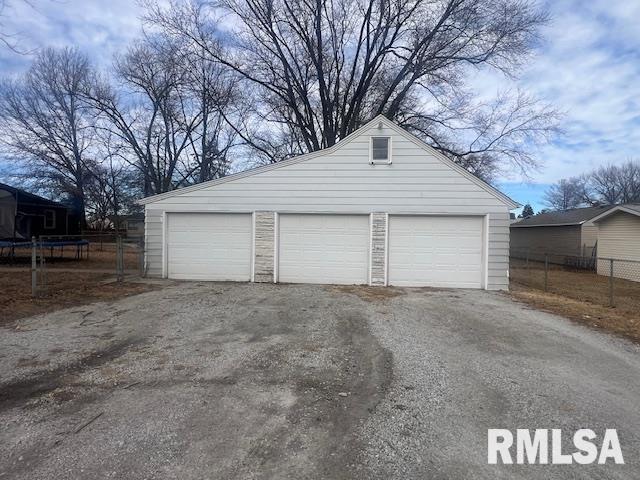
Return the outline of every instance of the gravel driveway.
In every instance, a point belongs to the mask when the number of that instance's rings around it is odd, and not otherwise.
[[[640,441],[640,350],[634,345],[515,303],[505,294],[476,291],[184,282],[111,303],[90,305],[21,321],[16,329],[0,330],[0,478],[37,479],[118,478],[199,479],[304,478],[355,479],[474,478],[638,478]],[[488,428],[561,428],[570,434],[579,428],[591,428],[601,435],[605,428],[617,428],[627,465],[583,466],[487,466],[486,437]]]

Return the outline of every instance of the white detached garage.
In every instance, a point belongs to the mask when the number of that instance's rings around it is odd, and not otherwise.
[[[509,210],[518,206],[514,201],[469,173],[381,115],[331,148],[208,182],[143,199],[145,207],[146,271],[149,276],[196,280],[355,284],[502,289],[508,288]]]

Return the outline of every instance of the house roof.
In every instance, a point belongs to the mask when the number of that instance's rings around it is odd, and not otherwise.
[[[36,195],[25,190],[21,189],[2,183],[0,183],[0,190],[4,190],[9,192],[22,203],[28,203],[43,204],[55,207],[62,208],[69,208],[68,206],[58,202]]]
[[[615,206],[597,216],[593,220],[594,222],[598,222],[616,213],[623,212],[640,217],[640,204],[624,204]]]
[[[388,119],[383,115],[379,115],[331,147],[301,155],[275,163],[247,170],[220,178],[144,198],[137,202],[142,205],[151,203],[175,196],[243,178],[299,163],[330,153],[345,145],[358,135],[360,131],[365,129],[376,123],[382,122],[386,126],[428,152],[503,202],[511,208],[518,208],[520,204],[457,164],[435,149],[417,137]]]
[[[611,206],[597,206],[593,207],[579,208],[562,211],[556,211],[543,213],[525,218],[517,222],[510,225],[511,228],[530,227],[561,226],[566,226],[581,225],[586,222],[592,220],[613,207]]]

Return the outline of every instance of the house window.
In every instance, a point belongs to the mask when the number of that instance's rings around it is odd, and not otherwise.
[[[54,229],[56,225],[54,224],[56,223],[55,212],[54,210],[44,210],[44,228],[47,229]]]
[[[391,137],[371,137],[370,156],[370,164],[391,164]]]

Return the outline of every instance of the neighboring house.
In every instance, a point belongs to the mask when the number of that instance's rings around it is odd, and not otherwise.
[[[80,234],[77,217],[68,206],[44,198],[14,187],[0,183],[0,240],[28,240],[32,237],[70,235],[76,235]]]
[[[613,207],[592,220],[598,227],[598,259],[597,273],[603,275],[610,275],[613,266],[613,276],[640,282],[640,204],[626,204]],[[610,259],[614,259],[613,265]]]
[[[559,211],[547,212],[525,218],[510,225],[510,248],[512,256],[519,257],[528,256],[534,260],[546,254],[554,256],[579,256],[590,257],[595,254],[595,249],[598,242],[598,228],[593,222],[594,218],[610,209],[610,206],[599,206]]]
[[[251,170],[144,199],[146,229],[145,242],[147,275],[181,279],[308,283],[454,287],[508,289],[509,211],[519,205],[384,117],[379,116],[332,147]]]
[[[144,213],[132,214],[114,216],[110,216],[109,218],[115,230],[125,233],[127,238],[142,238],[144,235]]]

